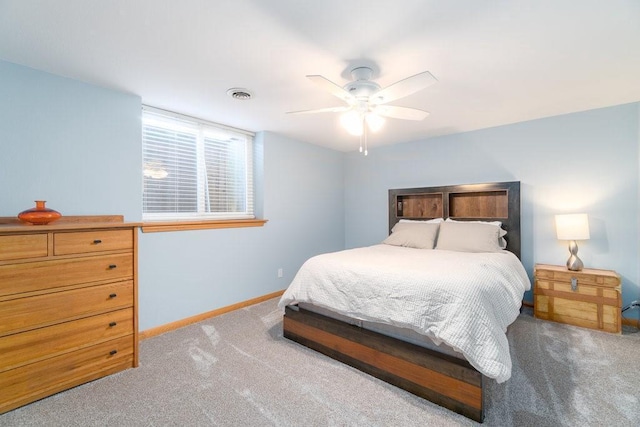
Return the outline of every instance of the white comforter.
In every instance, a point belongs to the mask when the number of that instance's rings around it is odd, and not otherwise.
[[[512,367],[506,335],[507,326],[517,318],[524,291],[530,289],[529,279],[519,259],[510,252],[494,253],[468,253],[438,250],[415,249],[381,244],[373,246],[320,255],[306,261],[279,302],[280,307],[301,302],[310,303],[356,319],[388,324],[413,330],[431,338],[437,343],[444,342],[463,354],[474,367],[485,375],[502,383],[510,378]]]

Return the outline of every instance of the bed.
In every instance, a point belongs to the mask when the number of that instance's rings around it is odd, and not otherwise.
[[[524,292],[531,286],[520,260],[520,182],[493,183],[389,190],[389,237],[381,244],[313,257],[304,264],[280,300],[280,306],[284,308],[283,335],[290,339],[477,421],[484,420],[484,387],[488,380],[506,381],[511,373],[511,363],[505,331],[517,317]]]

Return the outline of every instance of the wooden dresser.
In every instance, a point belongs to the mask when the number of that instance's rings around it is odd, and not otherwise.
[[[616,272],[608,270],[586,269],[579,271],[571,271],[563,266],[537,264],[534,270],[535,283],[534,288],[534,317],[600,330],[616,333],[621,333],[621,308],[622,304],[620,276]]]
[[[11,218],[0,218],[0,414],[4,412],[86,382],[138,365],[137,308],[137,227],[141,224],[125,223],[121,216],[92,216],[88,217],[64,217],[49,225],[24,225]]]

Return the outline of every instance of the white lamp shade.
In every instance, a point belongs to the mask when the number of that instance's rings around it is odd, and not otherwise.
[[[586,240],[590,238],[588,218],[588,214],[564,214],[562,215],[556,215],[555,217],[557,236],[558,240]]]

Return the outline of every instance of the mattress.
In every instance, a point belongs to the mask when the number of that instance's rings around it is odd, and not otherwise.
[[[518,316],[523,294],[531,286],[527,274],[517,257],[509,252],[473,253],[408,248],[382,244],[316,256],[306,261],[279,302],[280,306],[305,303],[313,306],[315,311],[323,309],[356,321],[371,322],[368,327],[391,328],[386,335],[405,329],[430,339],[437,345],[445,344],[468,360],[477,370],[499,382],[507,381],[511,374],[511,364],[506,329]]]

